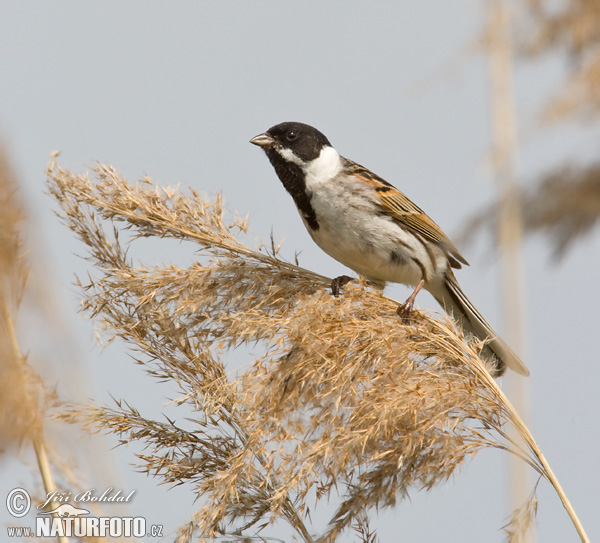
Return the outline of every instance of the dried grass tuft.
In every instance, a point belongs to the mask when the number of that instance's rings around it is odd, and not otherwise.
[[[62,169],[53,158],[48,169],[50,191],[60,205],[62,221],[84,242],[96,272],[82,285],[84,313],[98,321],[105,334],[125,340],[135,358],[152,377],[173,380],[182,392],[178,402],[195,410],[194,420],[157,422],[143,417],[134,407],[119,401],[115,407],[95,406],[73,410],[67,417],[84,422],[91,431],[108,431],[119,435],[123,442],[140,441],[148,451],[139,457],[145,470],[172,484],[191,484],[202,502],[194,518],[180,531],[178,542],[227,534],[244,535],[284,518],[303,541],[334,541],[341,532],[352,529],[365,541],[376,541],[366,513],[375,508],[392,507],[412,491],[431,488],[449,478],[470,457],[487,446],[512,451],[560,488],[531,436],[478,357],[480,345],[468,344],[447,318],[439,320],[418,311],[408,325],[394,314],[398,303],[363,285],[349,285],[340,299],[330,296],[328,279],[279,258],[275,244],[254,251],[239,241],[247,225],[237,217],[226,218],[219,196],[210,203],[191,190],[189,194],[153,185],[148,178],[131,185],[112,168],[98,164],[93,170],[94,179]],[[197,243],[199,261],[184,269],[176,266],[150,267],[137,264],[129,255],[139,237],[173,238]],[[312,502],[319,504],[332,497],[339,503],[324,534],[314,534],[309,522]],[[261,353],[236,375],[228,371],[225,360],[229,350],[246,345]],[[506,425],[516,426],[524,440],[516,443],[506,434]]]

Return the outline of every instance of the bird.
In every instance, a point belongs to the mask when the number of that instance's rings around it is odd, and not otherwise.
[[[325,135],[312,126],[299,122],[282,122],[249,141],[263,149],[285,189],[291,195],[309,235],[322,250],[381,290],[388,282],[405,284],[414,288],[407,300],[398,307],[398,315],[409,318],[418,293],[423,288],[429,291],[446,312],[459,322],[464,332],[484,342],[481,352],[493,377],[501,376],[507,367],[524,376],[530,375],[527,367],[487,322],[461,289],[453,271],[469,264],[445,233],[425,212],[394,186],[365,167],[340,155]],[[351,278],[344,275],[332,280],[332,291],[335,296]]]

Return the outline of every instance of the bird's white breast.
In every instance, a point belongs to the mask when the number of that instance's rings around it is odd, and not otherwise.
[[[319,161],[313,170],[310,185],[307,178],[307,187],[311,195],[311,204],[315,212],[319,226],[318,230],[313,230],[306,225],[313,240],[328,254],[343,264],[367,278],[380,282],[388,281],[414,285],[422,278],[422,270],[415,262],[415,257],[425,261],[429,260],[426,250],[417,238],[402,228],[387,216],[381,213],[376,201],[377,196],[372,188],[338,172],[342,169],[340,156],[329,152],[325,156],[321,155],[315,162]],[[337,171],[337,175],[327,177],[326,172]]]

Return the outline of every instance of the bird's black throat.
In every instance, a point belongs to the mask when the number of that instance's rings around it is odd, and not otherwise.
[[[300,166],[286,160],[274,149],[267,149],[266,153],[269,159],[284,187],[292,197],[298,209],[302,214],[309,227],[314,231],[318,230],[320,226],[314,209],[311,204],[311,194],[307,189],[304,174]]]

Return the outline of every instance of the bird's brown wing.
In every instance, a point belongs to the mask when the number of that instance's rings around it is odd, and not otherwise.
[[[400,224],[427,240],[436,244],[446,252],[452,267],[460,268],[462,264],[469,265],[466,260],[438,225],[422,210],[401,192],[389,183],[369,170],[351,161],[347,161],[348,173],[363,182],[373,187],[377,195],[382,211]]]

